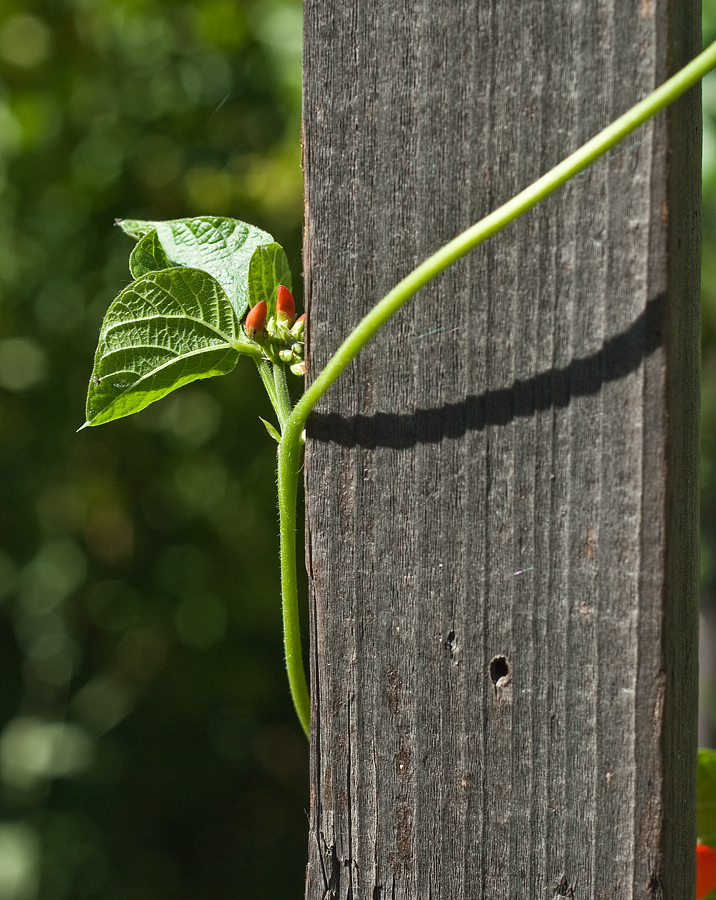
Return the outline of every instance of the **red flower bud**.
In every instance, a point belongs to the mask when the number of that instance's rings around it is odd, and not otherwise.
[[[295,318],[295,301],[290,291],[283,285],[279,285],[277,291],[277,317],[279,321],[283,321],[292,324]]]
[[[298,324],[305,321],[305,313],[304,313],[297,319],[295,324]]]
[[[707,896],[716,886],[716,850],[708,845],[701,844],[697,844],[696,849],[697,872],[696,883],[696,900],[701,900]]]
[[[265,301],[260,301],[248,312],[244,325],[246,332],[252,338],[256,332],[263,329],[266,321],[267,311],[267,305]]]

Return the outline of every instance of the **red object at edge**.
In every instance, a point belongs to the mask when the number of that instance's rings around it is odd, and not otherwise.
[[[704,844],[697,844],[696,849],[697,874],[696,881],[696,900],[702,900],[707,897],[716,886],[716,849]]]

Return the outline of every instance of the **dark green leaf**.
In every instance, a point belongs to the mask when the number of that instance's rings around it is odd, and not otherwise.
[[[123,290],[111,305],[103,322],[87,399],[87,425],[98,425],[136,412],[181,386],[194,380],[227,373],[233,369],[241,352],[260,359],[260,350],[243,336],[233,308],[217,280],[203,270],[179,267],[147,273]]]
[[[286,255],[282,247],[277,243],[273,242],[269,244],[257,247],[254,251],[250,261],[248,276],[249,302],[252,307],[262,300],[266,302],[268,310],[268,318],[276,314],[276,297],[277,287],[282,284],[290,290],[292,289],[291,273]]]
[[[202,269],[210,273],[222,286],[234,308],[237,318],[241,320],[249,305],[247,282],[250,260],[257,246],[272,243],[273,239],[270,234],[249,224],[234,219],[213,217],[200,217],[159,222],[134,220],[122,220],[118,222],[125,232],[140,240],[154,230],[168,259],[172,264]]]
[[[130,271],[135,280],[152,271],[157,271],[173,267],[173,265],[167,257],[159,240],[156,230],[152,230],[141,238],[130,255]]]

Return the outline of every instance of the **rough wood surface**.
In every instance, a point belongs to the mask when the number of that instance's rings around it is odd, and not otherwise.
[[[693,898],[693,808],[696,702],[696,518],[698,407],[699,100],[697,92],[646,127],[544,204],[454,267],[401,311],[329,392],[309,422],[306,462],[307,552],[311,594],[312,796],[307,896],[311,900],[400,900]],[[429,253],[540,175],[642,97],[698,51],[700,10],[693,0],[305,0],[305,76],[306,276],[310,378],[371,305]]]

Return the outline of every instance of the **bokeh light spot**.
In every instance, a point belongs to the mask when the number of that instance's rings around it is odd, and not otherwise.
[[[19,392],[34,386],[43,379],[46,369],[46,357],[44,352],[37,343],[27,338],[8,338],[0,341],[0,385],[7,390]]]
[[[137,415],[137,424],[149,430],[162,431],[182,443],[191,447],[198,447],[210,440],[219,430],[221,415],[221,409],[219,405],[207,391],[197,387],[186,387],[156,404],[147,408]]]
[[[50,29],[39,17],[27,14],[20,14],[8,18],[0,30],[0,56],[5,61],[13,65],[23,68],[30,68],[40,65],[47,57],[50,49],[51,39]]]
[[[34,829],[22,822],[0,823],[0,900],[35,900],[39,894],[40,876],[40,842]]]
[[[81,727],[68,723],[46,721],[37,717],[17,717],[8,723],[0,736],[0,773],[5,784],[20,789],[31,789],[44,780],[75,775],[87,769],[92,762],[92,739]]]
[[[84,582],[86,575],[86,556],[82,549],[72,540],[61,538],[44,541],[36,555],[22,573],[22,599],[24,606],[36,614],[50,611]]]
[[[8,157],[12,156],[21,150],[22,144],[22,126],[18,120],[6,104],[0,102],[0,159],[4,156]]]
[[[93,678],[77,692],[71,704],[72,711],[96,734],[102,734],[113,728],[128,715],[134,704],[134,688],[127,678],[117,673],[103,673]]]

